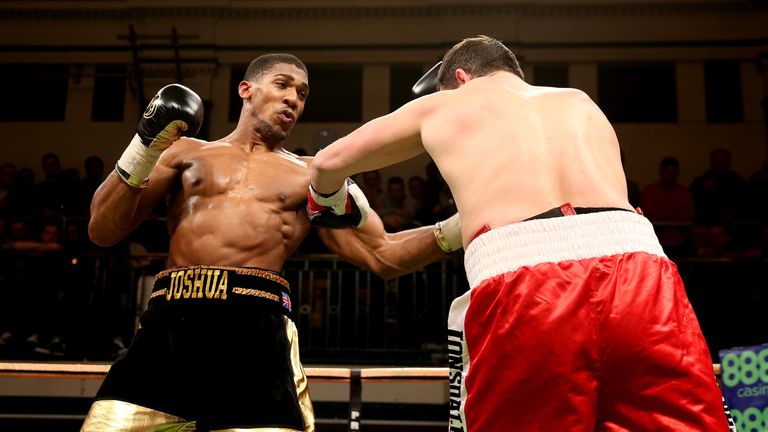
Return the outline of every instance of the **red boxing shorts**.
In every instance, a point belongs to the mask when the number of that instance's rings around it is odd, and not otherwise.
[[[465,262],[470,290],[451,304],[448,327],[450,431],[729,431],[709,352],[675,264],[666,257],[647,218],[629,211],[608,211],[562,217],[524,221],[485,232],[472,241],[466,249]]]

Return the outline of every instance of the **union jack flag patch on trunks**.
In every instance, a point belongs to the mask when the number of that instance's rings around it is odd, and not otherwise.
[[[282,294],[282,306],[285,308],[290,312],[292,311],[291,302],[290,296],[286,293],[284,292],[280,294]]]

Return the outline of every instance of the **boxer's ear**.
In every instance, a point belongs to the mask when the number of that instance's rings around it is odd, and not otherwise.
[[[244,80],[239,83],[238,90],[239,95],[242,99],[246,99],[250,98],[252,86],[253,85],[251,82],[247,81]]]
[[[469,73],[462,69],[456,69],[454,73],[455,73],[455,78],[457,82],[461,85],[465,84],[473,78],[473,76]]]

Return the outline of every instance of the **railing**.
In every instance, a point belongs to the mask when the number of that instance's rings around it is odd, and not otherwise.
[[[294,316],[299,332],[302,357],[307,363],[340,364],[401,364],[411,366],[446,366],[446,320],[450,302],[467,289],[461,253],[456,253],[411,274],[387,281],[347,263],[332,255],[302,255],[287,260],[284,273],[291,284]],[[85,254],[56,261],[26,256],[17,268],[6,269],[3,285],[0,320],[20,319],[28,325],[40,325],[43,321],[51,328],[64,331],[71,350],[61,359],[80,361],[110,361],[113,355],[108,346],[113,336],[122,336],[127,344],[135,331],[138,318],[151,290],[154,274],[165,266],[166,254],[144,254],[129,256]],[[715,361],[718,349],[766,342],[761,320],[768,305],[768,287],[764,282],[768,269],[768,260],[684,259],[677,263]],[[31,360],[40,357],[26,357],[18,353],[8,356],[0,350],[0,359]],[[5,260],[6,267],[17,260]]]
[[[440,367],[416,368],[382,367],[372,368],[346,367],[306,367],[305,371],[310,382],[310,391],[314,394],[319,384],[326,382],[348,384],[348,391],[338,392],[349,396],[345,399],[348,406],[348,416],[344,421],[348,432],[367,430],[366,424],[376,425],[376,421],[364,416],[365,399],[376,399],[369,396],[363,399],[363,387],[384,383],[407,384],[411,389],[426,383],[441,383],[444,387],[439,390],[447,400],[448,369]],[[0,396],[4,395],[2,391],[4,380],[18,380],[44,380],[48,382],[46,387],[53,387],[65,380],[85,380],[100,382],[109,369],[110,364],[88,363],[45,363],[23,362],[0,362]],[[432,430],[444,430],[447,426],[448,407],[444,406],[444,420],[431,422]],[[72,416],[74,420],[82,422],[86,412],[81,412]],[[412,426],[407,430],[429,430],[423,421],[420,428]],[[398,423],[397,418],[392,418],[380,423],[394,425]],[[715,374],[719,379],[720,371],[720,364],[713,364]],[[318,417],[317,422],[321,424],[330,420]],[[50,414],[38,413],[38,417],[50,416]],[[13,412],[4,414],[8,417],[14,417]],[[323,430],[328,430],[327,424]]]
[[[377,367],[373,368],[347,367],[311,367],[305,367],[315,405],[322,399],[342,400],[346,407],[345,418],[330,419],[318,412],[317,424],[323,426],[321,430],[343,430],[351,431],[367,430],[361,425],[368,424],[377,428],[387,425],[391,428],[411,423],[409,430],[444,430],[447,426],[447,368],[432,367],[422,368]],[[90,402],[96,388],[110,368],[110,364],[100,363],[0,362],[0,397],[18,395],[13,389],[34,387],[32,383],[43,384],[36,387],[47,389],[38,391],[37,395],[49,395],[60,399],[72,396],[73,391],[66,392],[67,384],[74,381],[87,382],[79,388],[91,388],[76,395]],[[407,384],[414,387],[399,390],[414,392],[413,388],[435,382],[440,385],[423,388],[421,392],[438,393],[429,399],[441,401],[438,405],[445,413],[437,420],[416,422],[421,428],[414,428],[414,422],[405,422],[396,418],[377,419],[370,416],[364,419],[364,401],[382,401],[381,395],[372,394],[380,383]],[[74,428],[84,420],[88,404],[82,404],[79,409],[74,410],[65,417],[45,409],[37,410],[32,417],[5,407],[0,410],[0,428],[7,421],[16,421],[18,425],[35,421],[47,420],[59,430],[67,426]],[[338,387],[330,395],[319,386],[330,382]],[[59,391],[49,390],[59,387]]]

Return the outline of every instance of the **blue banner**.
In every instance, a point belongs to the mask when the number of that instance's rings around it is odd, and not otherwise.
[[[729,406],[739,432],[768,432],[768,344],[754,346],[733,348],[719,351],[719,355],[721,367],[721,388],[726,402]]]

